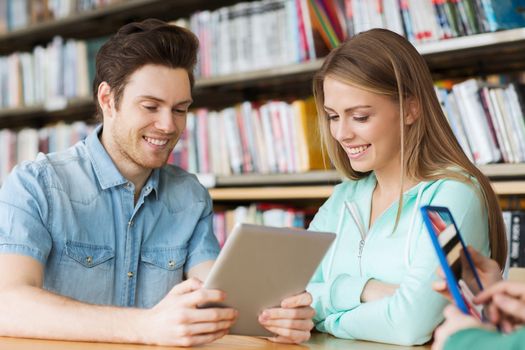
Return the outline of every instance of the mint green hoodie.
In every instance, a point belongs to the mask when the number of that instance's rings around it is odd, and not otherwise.
[[[341,338],[366,340],[405,345],[423,344],[429,340],[435,327],[443,320],[442,312],[447,301],[431,289],[431,282],[436,279],[435,272],[439,262],[418,208],[424,205],[445,206],[449,208],[465,241],[486,255],[489,251],[487,214],[478,190],[474,186],[453,180],[441,180],[421,183],[404,193],[402,211],[397,229],[392,233],[399,203],[396,202],[377,218],[372,226],[368,228],[372,195],[376,182],[374,173],[358,181],[347,181],[336,186],[332,195],[319,210],[309,228],[310,230],[336,232],[337,237],[306,289],[313,295],[313,306],[316,311],[314,321],[318,330]],[[393,296],[372,302],[362,303],[360,297],[364,287],[369,279],[400,285]],[[362,234],[365,238],[361,244]]]

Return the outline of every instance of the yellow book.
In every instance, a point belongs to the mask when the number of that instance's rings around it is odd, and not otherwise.
[[[305,100],[297,100],[292,103],[294,111],[298,141],[298,147],[297,154],[299,158],[299,172],[304,172],[312,170],[328,169],[328,159],[325,163],[323,160],[323,155],[318,127],[317,114],[314,98],[311,97]],[[326,151],[325,156],[327,157]]]

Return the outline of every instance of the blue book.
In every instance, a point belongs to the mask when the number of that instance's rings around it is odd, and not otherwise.
[[[525,0],[481,0],[482,7],[487,19],[490,31],[493,31],[525,27]]]

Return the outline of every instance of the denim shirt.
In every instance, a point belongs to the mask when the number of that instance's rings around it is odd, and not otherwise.
[[[0,253],[18,254],[32,257],[45,265],[44,289],[82,301],[94,304],[125,306],[152,307],[167,294],[174,285],[182,281],[184,273],[199,263],[217,258],[219,247],[212,228],[212,206],[209,194],[194,176],[177,167],[168,165],[153,171],[142,190],[136,204],[134,204],[134,185],[121,175],[97,137],[103,127],[99,126],[91,135],[64,152],[38,155],[36,161],[22,163],[15,168],[0,190]]]

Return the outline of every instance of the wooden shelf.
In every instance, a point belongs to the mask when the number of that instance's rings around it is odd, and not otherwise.
[[[496,46],[513,44],[524,45],[525,37],[525,28],[518,28],[497,32],[492,32],[473,35],[454,38],[421,44],[415,46],[422,55],[449,54],[455,52],[483,48],[489,50]],[[494,52],[489,52],[493,55],[494,55]]]
[[[40,127],[50,123],[62,120],[70,121],[79,120],[89,120],[94,115],[95,107],[92,98],[78,98],[67,100],[58,101],[52,106],[37,105],[29,107],[24,107],[8,109],[0,109],[0,129],[5,128],[18,128],[26,126],[35,127]]]
[[[242,72],[226,75],[214,77],[201,78],[196,81],[195,87],[203,89],[213,87],[220,87],[226,85],[236,85],[245,86],[246,84],[261,80],[266,80],[274,78],[282,79],[283,76],[289,77],[293,77],[297,75],[306,75],[310,76],[321,67],[324,59],[317,59],[317,60],[275,67],[259,70]]]
[[[492,185],[497,195],[525,195],[525,180],[521,181],[492,181]]]
[[[305,184],[335,184],[341,182],[341,176],[336,171],[332,170],[325,171],[321,170],[320,170],[303,173],[285,174],[270,174],[266,175],[256,174],[249,174],[226,176],[216,176],[215,187],[241,186],[272,185],[287,185],[292,184],[296,185]]]
[[[333,186],[327,185],[322,186],[281,186],[269,187],[225,188],[216,188],[208,189],[213,200],[220,201],[240,201],[244,200],[248,201],[259,200],[280,200],[315,199],[322,199],[327,198],[332,194]]]
[[[502,164],[496,164],[482,165],[478,166],[483,173],[490,178],[494,179],[501,178],[525,178],[525,163],[511,164],[504,163]]]
[[[267,200],[281,200],[314,199],[324,199],[329,197],[333,190],[333,186],[329,185],[320,185],[316,186],[284,186],[262,187],[248,187],[226,188],[214,188],[208,189],[213,200],[218,201],[244,201]],[[493,182],[493,188],[498,195],[525,195],[525,181],[509,181],[505,182]]]
[[[296,185],[305,184],[332,184],[339,183],[342,178],[336,170],[317,170],[312,172],[289,174],[247,174],[227,176],[216,176],[213,182],[215,187],[242,186],[272,185],[287,185],[292,184]],[[494,164],[479,166],[482,172],[488,177],[492,179],[512,179],[517,178],[521,179],[525,178],[525,162],[518,164]]]

